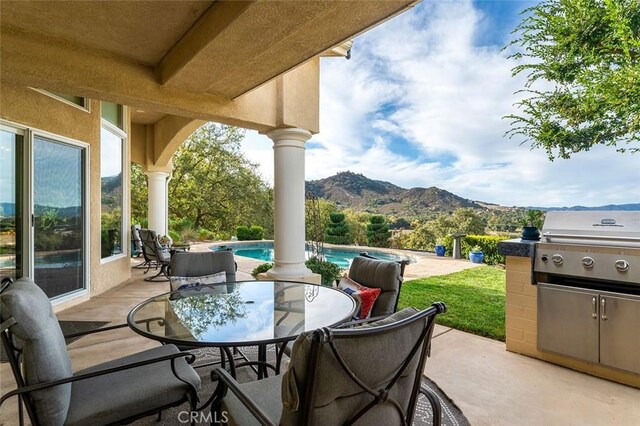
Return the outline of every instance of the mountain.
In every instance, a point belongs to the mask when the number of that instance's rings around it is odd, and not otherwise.
[[[612,204],[592,207],[588,206],[584,206],[560,207],[529,207],[527,208],[548,211],[640,211],[640,203],[631,203],[629,204],[619,204],[621,205]]]
[[[306,189],[317,197],[324,198],[337,204],[339,207],[399,216],[413,216],[422,215],[434,212],[443,212],[452,211],[458,208],[467,207],[482,209],[487,208],[477,203],[436,187],[405,189],[385,181],[372,180],[363,175],[346,171],[323,179],[306,182]]]

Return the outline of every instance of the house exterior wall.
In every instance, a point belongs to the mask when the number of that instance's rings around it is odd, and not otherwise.
[[[90,224],[89,259],[90,274],[89,295],[66,301],[56,305],[57,311],[104,292],[120,284],[130,277],[130,234],[129,225],[130,183],[129,168],[125,166],[123,172],[123,192],[125,199],[123,214],[126,232],[123,236],[123,244],[124,254],[104,262],[101,261],[101,214],[100,139],[101,120],[100,115],[100,101],[90,100],[90,112],[84,111],[31,89],[3,84],[0,88],[0,118],[10,122],[83,142],[89,144],[89,157],[88,161],[89,175],[89,220]],[[124,149],[125,165],[130,163],[130,144],[126,143]],[[127,112],[124,120],[128,128],[129,118]]]

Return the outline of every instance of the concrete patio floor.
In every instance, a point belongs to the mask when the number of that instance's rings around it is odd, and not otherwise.
[[[640,425],[640,390],[590,376],[538,360],[507,352],[503,343],[437,325],[432,348],[432,355],[427,362],[426,372],[459,406],[473,425]],[[146,283],[141,269],[132,269],[132,278],[125,283],[86,302],[58,313],[59,320],[109,321],[113,325],[125,322],[127,314],[135,305],[148,298],[167,291],[168,282]],[[82,338],[68,345],[74,371],[102,362],[152,347],[158,344],[144,338],[125,328]],[[407,267],[407,277],[444,274],[471,267],[471,262],[425,256],[418,263]],[[17,424],[16,402],[8,401],[0,410],[0,425]],[[238,257],[238,280],[251,279],[249,273],[260,261]],[[2,363],[0,367],[0,386],[3,394],[15,386],[8,363]],[[194,246],[195,251],[206,250],[206,246]],[[132,266],[140,262],[134,258]]]

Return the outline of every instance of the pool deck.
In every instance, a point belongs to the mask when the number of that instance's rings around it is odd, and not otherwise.
[[[432,253],[391,249],[387,249],[374,247],[358,246],[353,248],[362,251],[381,251],[405,257],[407,256],[416,261],[406,266],[404,276],[405,280],[421,278],[437,275],[444,275],[476,267],[481,265],[472,263],[466,259],[453,259],[450,257],[439,257]],[[236,255],[236,260],[238,264],[238,279],[251,279],[250,274],[253,269],[266,262],[254,259]],[[240,243],[236,241],[223,241],[212,243],[201,243],[192,245],[190,250],[199,252],[208,251],[212,245],[232,245]],[[326,248],[344,248],[344,246],[336,246],[325,243]]]

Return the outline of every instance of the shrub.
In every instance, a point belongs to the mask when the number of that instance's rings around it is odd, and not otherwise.
[[[329,222],[325,231],[325,242],[332,244],[346,245],[352,242],[349,232],[349,227],[345,219],[344,213],[340,212],[334,212],[329,215],[330,222]]]
[[[377,247],[389,247],[389,239],[391,235],[388,225],[384,216],[380,215],[372,215],[370,218],[370,222],[367,226],[367,242],[370,246]]]
[[[252,270],[251,274],[254,279],[257,279],[258,275],[258,274],[266,272],[272,268],[274,264],[270,263],[265,263],[258,266]]]
[[[181,242],[180,234],[178,232],[171,230],[170,229],[168,233],[172,240],[173,240],[174,244],[177,243]]]
[[[240,241],[251,240],[259,240],[263,239],[264,235],[264,230],[261,226],[254,225],[250,227],[244,226],[238,226],[236,229],[236,236]]]
[[[207,229],[203,228],[202,228],[198,230],[198,239],[201,241],[210,240],[208,241],[214,240],[216,236],[215,233]]]
[[[505,256],[499,254],[497,248],[498,243],[503,240],[509,239],[511,237],[503,236],[471,235],[461,238],[461,256],[464,258],[468,257],[469,252],[475,247],[479,247],[484,254],[484,262],[490,265],[501,264],[505,264]],[[453,253],[453,239],[450,235],[444,238],[445,245],[448,253]]]
[[[194,222],[190,219],[186,217],[185,218],[181,218],[173,220],[170,220],[169,227],[171,230],[175,230],[176,232],[180,233],[188,229],[193,229],[194,227]]]
[[[194,241],[198,239],[198,234],[194,229],[188,228],[186,228],[179,232],[179,241],[184,242],[189,242]],[[174,241],[175,243],[175,238]]]
[[[316,257],[312,257],[306,261],[305,265],[313,272],[321,275],[321,281],[322,285],[328,286],[332,286],[336,278],[340,276],[341,271],[340,267],[336,264],[331,262],[324,261]]]

